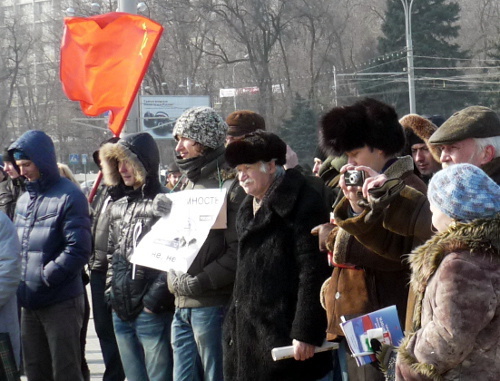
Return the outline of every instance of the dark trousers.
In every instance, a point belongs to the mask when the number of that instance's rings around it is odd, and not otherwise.
[[[90,278],[90,282],[92,301],[92,305],[95,328],[100,344],[105,366],[105,371],[103,377],[103,381],[123,381],[125,377],[116,340],[113,326],[112,315],[104,299],[106,276],[105,272],[91,271]]]
[[[84,295],[40,309],[34,310],[22,308],[21,326],[24,364],[27,377],[29,381],[83,381],[81,370],[80,332],[82,326],[84,311]]]

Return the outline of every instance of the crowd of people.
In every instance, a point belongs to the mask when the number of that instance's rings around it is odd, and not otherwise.
[[[274,133],[267,131],[264,118],[253,111],[237,110],[224,119],[211,107],[188,108],[177,120],[172,134],[177,142],[164,184],[160,180],[160,153],[154,138],[145,131],[103,141],[93,156],[104,179],[88,201],[68,167],[57,162],[53,140],[43,131],[29,130],[5,148],[0,176],[0,339],[2,350],[0,373],[5,379],[18,379],[22,371],[29,381],[90,380],[90,373],[84,357],[87,326],[91,312],[105,364],[104,381],[272,381],[473,380],[496,381],[500,379],[500,121],[494,110],[474,105],[445,118],[437,115],[406,115],[399,119],[393,107],[371,98],[363,98],[350,105],[332,108],[321,119],[318,130],[318,145],[311,171],[300,165],[290,146]],[[155,223],[172,212],[172,191],[226,189],[225,203],[214,225],[186,272],[147,267],[131,262],[135,249]],[[406,337],[399,343],[370,343],[377,358],[372,364],[358,367],[339,323],[395,304]],[[271,349],[291,345],[292,358],[273,362]],[[325,340],[338,343],[334,350],[318,352]],[[84,289],[89,282],[92,310]]]

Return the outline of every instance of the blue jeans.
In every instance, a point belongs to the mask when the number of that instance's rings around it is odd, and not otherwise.
[[[196,381],[204,379],[206,381],[223,381],[222,350],[222,325],[226,308],[220,306],[214,307],[190,308],[176,308],[172,326],[172,342],[174,357],[174,381]]]
[[[127,379],[131,381],[171,381],[173,368],[172,359],[172,351],[170,343],[170,334],[172,318],[172,313],[168,313],[153,314],[142,311],[136,319],[131,321],[122,321],[113,311],[113,323],[122,363]]]

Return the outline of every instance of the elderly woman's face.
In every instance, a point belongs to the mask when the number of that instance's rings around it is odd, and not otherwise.
[[[453,221],[453,219],[445,214],[436,206],[432,203],[430,203],[430,209],[432,213],[432,222],[433,226],[437,229],[438,232],[442,232],[447,230],[450,225]]]
[[[240,184],[247,194],[255,197],[256,199],[261,200],[272,183],[276,169],[274,162],[270,162],[266,163],[262,162],[258,162],[253,164],[241,164],[236,167]]]

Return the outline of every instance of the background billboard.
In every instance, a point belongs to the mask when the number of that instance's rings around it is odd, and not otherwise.
[[[141,126],[142,130],[151,133],[155,139],[162,139],[173,138],[172,131],[176,120],[186,109],[197,106],[210,106],[210,96],[178,96],[159,95],[155,96],[140,96],[140,104]]]

